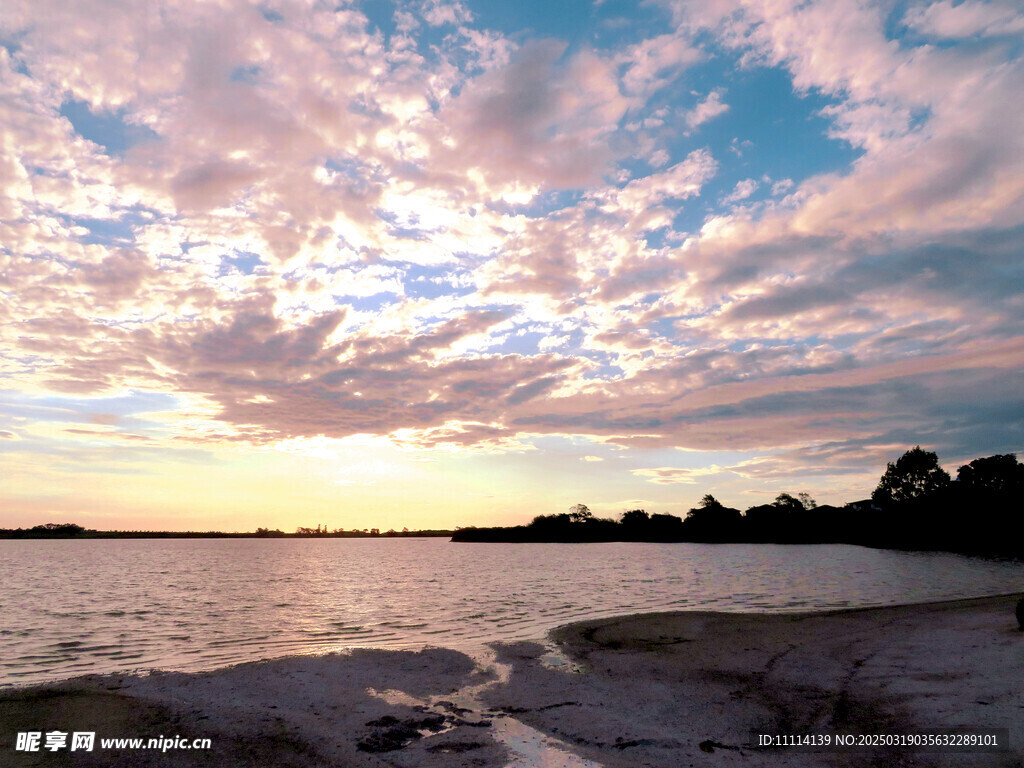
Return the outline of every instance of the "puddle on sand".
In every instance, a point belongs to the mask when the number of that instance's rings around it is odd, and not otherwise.
[[[582,758],[570,751],[565,744],[509,716],[495,717],[492,733],[496,740],[505,745],[512,754],[504,768],[603,768],[602,764]]]
[[[568,672],[574,674],[583,674],[585,670],[582,666],[572,660],[554,643],[548,640],[543,643],[546,651],[537,659],[545,668]]]
[[[487,718],[491,720],[489,731],[494,740],[507,748],[510,756],[503,768],[604,768],[603,764],[577,756],[567,744],[521,722],[510,715],[488,712]],[[476,713],[484,712],[485,708],[480,697],[485,689],[508,681],[512,665],[499,662],[496,653],[490,649],[480,649],[471,656],[481,669],[492,668],[498,678],[462,688],[444,698],[455,706]],[[368,692],[392,705],[419,706],[434,710],[438,708],[437,702],[417,698],[396,690],[377,691],[371,688]],[[541,659],[544,665],[579,673],[581,669],[566,657],[553,643],[544,642],[546,649]]]
[[[603,768],[602,764],[578,756],[563,742],[506,715],[494,718],[493,733],[495,739],[506,746],[512,755],[511,759],[504,768]],[[577,674],[582,673],[582,668],[566,656],[556,644],[546,638],[542,643],[546,651],[537,659],[545,666]],[[500,663],[494,653],[485,661],[497,670],[499,682],[507,682],[511,673],[511,665]],[[478,686],[478,693],[486,686]]]

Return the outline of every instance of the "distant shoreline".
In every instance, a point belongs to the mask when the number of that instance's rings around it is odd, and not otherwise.
[[[298,539],[407,538],[452,537],[454,532],[449,530],[403,531],[399,532],[393,531],[374,533],[354,531],[315,533],[289,533],[274,531],[265,533],[253,532],[222,532],[210,531],[206,532],[148,531],[102,531],[86,530],[80,533],[59,533],[33,532],[32,529],[0,529],[0,540],[90,540],[113,539],[273,539]]]

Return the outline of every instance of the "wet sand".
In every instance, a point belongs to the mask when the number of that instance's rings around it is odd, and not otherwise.
[[[521,644],[504,649],[514,668],[508,685],[491,691],[486,700],[494,706],[519,711],[522,721],[574,744],[577,751],[609,768],[645,766],[732,765],[870,765],[1021,766],[1024,752],[1024,634],[1018,629],[1013,607],[1022,594],[1001,597],[839,612],[777,615],[678,613],[633,616],[573,624],[551,634],[581,670],[572,681],[541,663],[540,648]],[[1009,728],[1010,752],[957,754],[890,748],[873,750],[758,748],[758,735],[863,734],[904,734],[955,728]]]
[[[342,766],[578,768],[585,766],[675,768],[692,765],[801,766],[1021,766],[1024,762],[1024,632],[1017,630],[1013,596],[825,613],[766,615],[685,612],[629,616],[578,623],[552,631],[550,643],[495,644],[496,659],[484,664],[449,648],[409,652],[367,650],[245,664],[209,673],[88,677],[46,686],[2,691],[0,698],[0,764],[15,766]],[[906,734],[957,728],[1009,729],[1009,751],[957,753],[891,747],[866,749],[759,747],[758,735]],[[17,731],[95,731],[98,737],[176,737],[212,739],[212,749],[166,752],[120,749],[26,753],[13,751]]]

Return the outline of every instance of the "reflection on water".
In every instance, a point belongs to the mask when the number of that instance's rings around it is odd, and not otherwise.
[[[473,652],[486,642],[540,637],[550,628],[576,620],[634,612],[685,609],[737,611],[786,611],[889,604],[1003,593],[1024,590],[1024,564],[973,559],[949,554],[902,553],[841,545],[721,545],[617,543],[586,544],[453,544],[444,539],[0,541],[5,589],[0,595],[0,685],[20,684],[87,673],[153,669],[201,670],[255,659],[360,646],[407,648],[440,645]]]

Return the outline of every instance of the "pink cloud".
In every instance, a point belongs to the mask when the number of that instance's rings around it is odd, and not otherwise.
[[[83,267],[77,276],[80,281],[96,291],[102,300],[116,300],[131,297],[138,291],[145,281],[155,275],[156,271],[146,255],[136,250],[123,249],[114,252],[97,264],[88,264]]]
[[[244,163],[215,160],[193,167],[184,169],[174,177],[171,187],[178,209],[186,211],[202,211],[234,203],[237,199],[238,193],[248,185],[260,178],[261,174],[254,168]]]
[[[955,5],[948,0],[908,9],[903,19],[906,24],[921,32],[947,38],[964,38],[974,36],[1008,35],[1024,31],[1024,15],[1019,6],[1006,2],[965,2]]]
[[[468,28],[472,14],[460,3],[419,3],[422,22],[400,14],[400,32],[386,38],[358,11],[281,4],[273,21],[248,4],[164,4],[150,14],[111,4],[74,4],[56,9],[12,1],[3,29],[20,47],[0,48],[0,242],[2,372],[17,387],[87,393],[136,388],[178,392],[205,406],[203,431],[178,438],[262,442],[295,436],[389,434],[409,445],[525,445],[531,434],[574,434],[652,448],[793,448],[783,460],[735,468],[750,476],[773,477],[790,467],[847,472],[840,454],[876,460],[881,446],[950,422],[948,444],[967,445],[979,429],[1008,435],[1015,402],[1010,382],[1020,370],[1019,246],[1024,210],[1024,119],[1014,105],[1024,89],[1020,63],[998,47],[1017,22],[1005,5],[941,2],[908,11],[904,21],[920,34],[993,37],[966,47],[900,44],[888,38],[883,7],[841,2],[691,3],[675,29],[613,52]],[[855,145],[861,158],[839,172],[771,188],[785,199],[750,201],[762,177],[753,142],[717,159],[689,134],[727,110],[722,89],[705,86],[692,109],[666,103],[702,55],[693,35],[699,30],[747,64],[786,68],[799,91],[825,94],[831,138]],[[58,110],[69,96],[128,123],[148,126],[160,138],[115,157],[80,136]],[[104,222],[134,243],[107,244],[80,221]],[[413,35],[440,24],[443,38],[429,53]],[[816,465],[805,452],[824,440],[839,446]],[[662,480],[690,476],[676,467],[656,467]],[[962,404],[979,392],[992,404]]]
[[[759,183],[753,179],[745,179],[738,182],[731,193],[725,196],[722,200],[726,203],[732,203],[739,202],[748,198],[758,189]]]
[[[686,123],[690,129],[694,130],[703,124],[728,111],[729,106],[721,101],[722,90],[712,90],[704,100],[700,102],[685,114]]]
[[[585,50],[562,62],[566,44],[552,40],[531,41],[515,53],[507,66],[487,72],[467,84],[457,99],[448,104],[439,117],[452,127],[453,148],[443,154],[445,162],[476,167],[495,182],[518,181],[556,187],[596,184],[614,157],[606,140],[628,108],[630,102],[620,94],[612,65]]]
[[[444,2],[440,0],[425,0],[422,5],[422,16],[431,26],[440,26],[448,24],[459,24],[471,22],[474,16],[461,2]]]
[[[625,92],[643,101],[656,91],[677,79],[684,69],[702,59],[702,53],[683,36],[674,34],[666,34],[644,40],[627,48],[619,57],[619,62],[624,68],[622,79]]]

